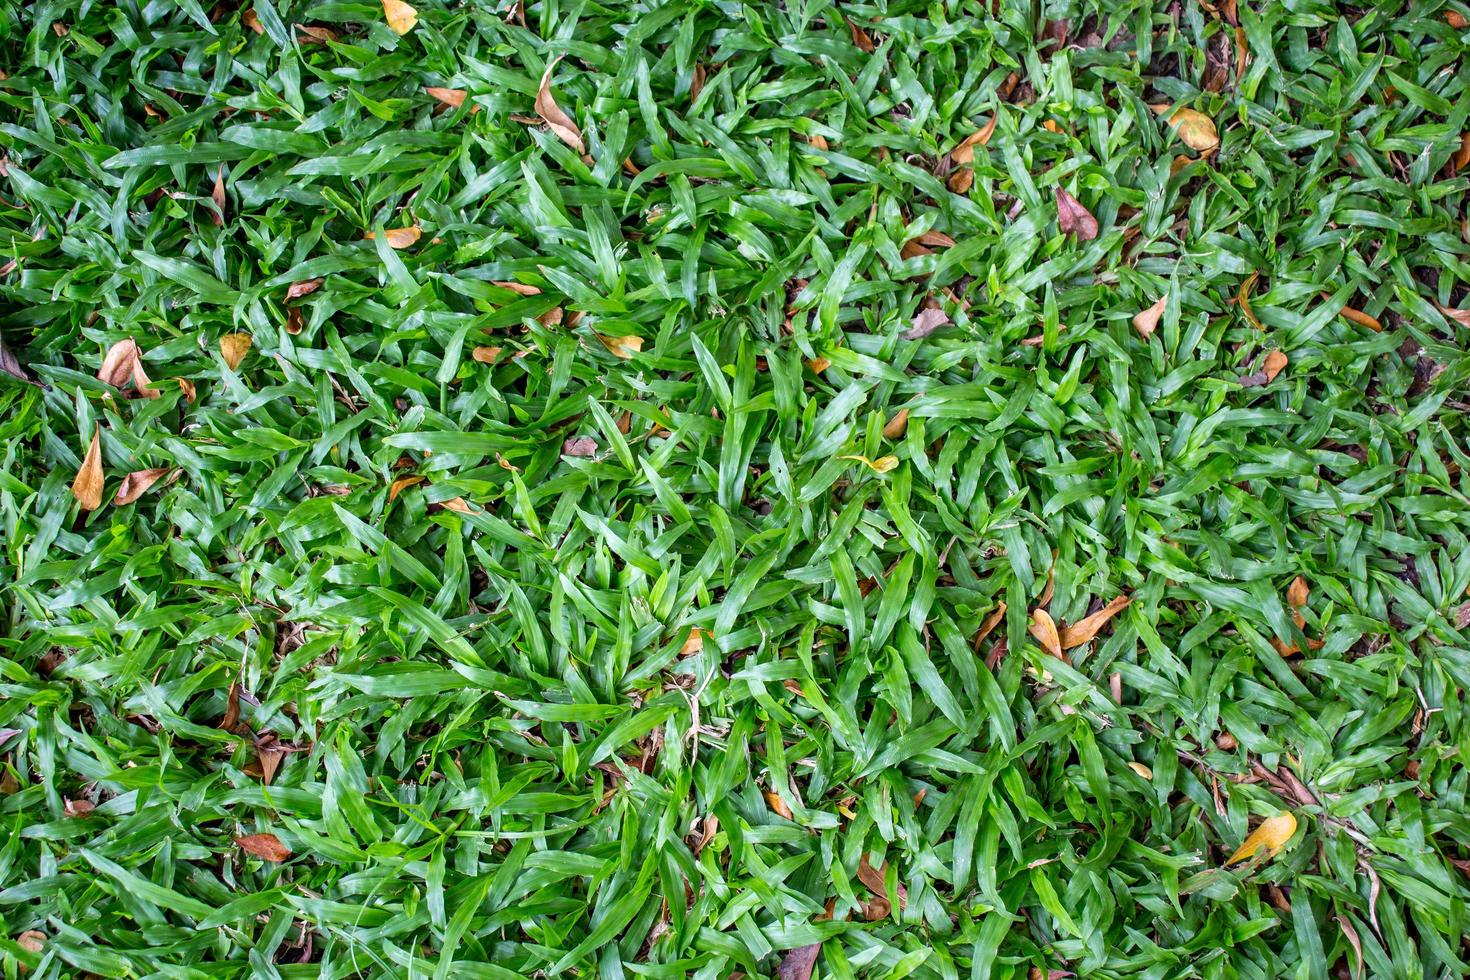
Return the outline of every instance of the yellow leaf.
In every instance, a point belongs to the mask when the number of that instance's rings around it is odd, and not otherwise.
[[[630,359],[643,348],[643,338],[635,335],[613,337],[600,334],[596,334],[597,338],[607,349],[611,353],[621,359]]]
[[[231,370],[236,370],[248,353],[253,343],[251,335],[244,333],[231,333],[220,337],[219,348],[224,361]]]
[[[417,13],[415,8],[401,0],[381,0],[388,25],[395,33],[401,36],[413,29],[417,21]]]
[[[846,455],[839,457],[840,459],[857,461],[861,462],[878,474],[885,474],[897,468],[899,461],[897,457],[892,455],[885,455],[873,461],[862,455]]]
[[[83,510],[92,511],[101,506],[104,480],[100,446],[100,427],[94,429],[94,433],[79,470],[71,486],[71,491],[80,504]]]
[[[575,122],[556,102],[550,91],[550,84],[553,71],[560,58],[556,58],[548,65],[540,83],[535,101],[536,112],[558,137],[580,155],[586,154],[581,132]]]
[[[1132,324],[1141,336],[1148,338],[1155,332],[1166,305],[1167,295],[1162,296],[1148,308],[1132,317]]]
[[[1032,622],[1027,631],[1036,639],[1046,652],[1060,659],[1062,655],[1061,643],[1057,628],[1053,619],[1045,609],[1037,608],[1032,612]]]
[[[1291,812],[1283,811],[1263,821],[1246,839],[1241,845],[1223,864],[1228,865],[1249,859],[1264,847],[1270,856],[1275,856],[1286,842],[1292,837],[1297,828],[1297,820]]]
[[[1127,763],[1127,766],[1143,778],[1147,780],[1152,780],[1153,776],[1153,771],[1146,765],[1135,761],[1131,761]]]
[[[1198,152],[1209,152],[1219,145],[1219,137],[1214,121],[1207,115],[1186,107],[1176,107],[1166,120],[1185,144]],[[1160,116],[1170,112],[1170,107],[1163,105],[1153,105],[1152,110]]]

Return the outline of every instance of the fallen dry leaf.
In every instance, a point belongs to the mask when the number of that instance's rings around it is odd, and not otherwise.
[[[304,327],[304,317],[302,311],[299,307],[292,306],[287,308],[287,317],[284,329],[288,335],[295,336],[300,334]]]
[[[388,25],[395,33],[401,36],[413,29],[417,21],[417,12],[415,8],[401,0],[382,0],[382,4]]]
[[[242,25],[251,30],[258,35],[262,35],[265,32],[253,7],[245,10],[242,14],[241,19]]]
[[[1437,304],[1436,306],[1440,313],[1462,326],[1470,327],[1470,310],[1458,309]]]
[[[32,379],[9,348],[0,339],[0,371],[18,380],[36,387],[45,387]]]
[[[621,359],[630,359],[637,353],[641,351],[644,341],[642,337],[634,335],[615,337],[600,334],[596,334],[597,338],[611,354]]]
[[[1455,171],[1463,169],[1470,164],[1470,132],[1462,133],[1460,146],[1452,158],[1451,162]]]
[[[1028,627],[1028,632],[1035,638],[1045,651],[1058,659],[1062,658],[1062,647],[1060,637],[1055,622],[1049,613],[1044,609],[1039,608],[1032,611],[1031,623]]]
[[[1153,776],[1153,771],[1147,765],[1134,761],[1127,762],[1129,768],[1146,780],[1152,780]]]
[[[237,369],[252,347],[253,341],[250,334],[242,333],[230,333],[222,336],[219,342],[219,349],[222,357],[226,364],[232,371]]]
[[[393,502],[405,489],[424,482],[425,478],[418,474],[411,474],[396,478],[390,483],[388,501]]]
[[[448,107],[456,109],[463,105],[467,94],[467,90],[427,86],[423,89],[426,94]]]
[[[235,842],[243,851],[269,862],[278,863],[286,861],[292,855],[290,849],[272,833],[258,833],[236,837]]]
[[[1249,301],[1252,290],[1259,278],[1259,273],[1254,272],[1244,280],[1236,295],[1236,302],[1247,319],[1257,330],[1265,330],[1264,326],[1254,314]]]
[[[223,226],[225,218],[226,194],[223,179],[223,170],[221,166],[217,171],[211,194],[211,200],[216,210],[212,220],[218,226]]]
[[[1362,311],[1349,306],[1343,306],[1339,312],[1342,317],[1376,332],[1382,332],[1382,324],[1378,319]],[[1324,293],[1321,297],[1325,300],[1330,299],[1329,295]]]
[[[875,460],[871,460],[865,456],[859,455],[846,455],[838,457],[842,459],[862,462],[876,473],[885,474],[897,468],[899,461],[897,457],[892,455],[882,456]]]
[[[142,365],[141,352],[133,338],[126,338],[113,344],[105,354],[97,375],[98,379],[120,389],[131,379],[138,395],[149,398],[158,398],[162,393],[153,387]]]
[[[338,37],[336,32],[328,28],[318,26],[297,24],[296,27],[299,33],[302,43],[326,43],[336,41]]]
[[[998,113],[993,115],[984,127],[967,137],[948,154],[945,165],[955,167],[948,179],[948,186],[951,191],[958,194],[967,194],[973,184],[974,176],[973,165],[974,147],[987,145],[994,133],[998,119]]]
[[[523,296],[532,296],[541,294],[541,289],[535,286],[512,281],[492,281],[492,284]]]
[[[831,360],[824,357],[817,357],[805,360],[805,366],[815,374],[820,374],[831,365]]]
[[[596,456],[599,447],[595,440],[589,437],[578,437],[565,440],[562,449],[562,456],[590,458]]]
[[[1073,234],[1079,242],[1093,240],[1098,236],[1099,226],[1095,217],[1074,197],[1060,187],[1055,187],[1055,196],[1058,212],[1059,230],[1064,234]]]
[[[493,363],[503,348],[499,346],[489,346],[481,345],[474,348],[472,352],[472,358],[477,362],[489,364]]]
[[[413,245],[420,239],[422,232],[418,224],[412,226],[389,229],[385,230],[385,238],[389,246],[396,250],[406,249]],[[365,240],[373,240],[377,237],[375,232],[369,232],[364,236]]]
[[[63,814],[69,818],[80,818],[89,815],[95,808],[95,804],[87,800],[81,799],[75,800],[65,800]]]
[[[1289,604],[1293,610],[1298,610],[1309,602],[1310,594],[1310,588],[1306,579],[1298,574],[1288,587],[1286,595]],[[1304,624],[1299,622],[1299,626]]]
[[[1272,350],[1266,356],[1264,363],[1264,370],[1268,382],[1273,381],[1287,365],[1289,357],[1279,350]]]
[[[772,791],[764,791],[763,795],[770,809],[778,815],[788,820],[793,819],[793,814],[790,808],[782,798],[776,793]]]
[[[779,980],[810,980],[821,949],[821,943],[816,943],[789,950],[778,965],[775,976]]]
[[[951,322],[950,317],[941,308],[925,306],[911,320],[911,328],[901,336],[906,340],[917,340],[928,336]]]
[[[1185,144],[1195,151],[1203,153],[1214,150],[1219,144],[1219,136],[1214,122],[1209,116],[1188,107],[1177,107],[1172,110],[1168,105],[1154,105],[1150,107],[1158,116],[1168,114],[1167,122]]]
[[[125,475],[117,491],[113,502],[113,506],[125,506],[136,501],[156,483],[173,472],[177,472],[171,467],[159,467],[130,472]]]
[[[1003,619],[1007,610],[1006,603],[1002,601],[998,603],[997,608],[990,613],[983,622],[973,642],[974,649],[978,652],[981,643],[995,628]]]
[[[1297,828],[1297,820],[1291,812],[1283,811],[1263,821],[1246,839],[1241,845],[1223,864],[1228,865],[1249,859],[1264,847],[1270,856],[1274,856],[1294,834]]]
[[[692,74],[689,91],[690,103],[696,102],[705,85],[707,78],[707,71],[702,63],[696,63]]]
[[[325,282],[321,277],[294,282],[289,286],[285,297],[287,301],[305,296],[317,290]]]
[[[36,930],[29,930],[20,934],[17,939],[17,944],[23,949],[31,953],[38,953],[42,951],[47,939],[45,934]],[[808,977],[811,971],[808,970]]]
[[[872,868],[865,853],[860,860],[857,872],[857,877],[874,895],[886,898],[886,885],[885,881],[888,865],[886,860],[880,869]],[[896,892],[900,910],[906,909],[907,889],[901,882],[896,885]]]
[[[1146,309],[1135,315],[1132,319],[1132,323],[1139,334],[1145,338],[1152,336],[1156,329],[1167,304],[1167,293]]]
[[[846,18],[853,44],[865,53],[872,53],[876,50],[876,46],[871,36],[852,19]]]
[[[1060,639],[1060,645],[1066,651],[1091,641],[1104,625],[1131,603],[1131,597],[1120,595],[1111,601],[1101,610],[1088,616],[1063,630]]]
[[[1470,21],[1463,15],[1456,11],[1444,11],[1443,18],[1448,25],[1455,29],[1464,29],[1470,25]]]
[[[580,129],[568,114],[555,101],[550,90],[551,77],[555,67],[561,59],[557,58],[548,65],[542,78],[535,101],[535,108],[538,115],[548,125],[555,135],[579,154],[585,156],[586,152]]]
[[[93,511],[101,506],[104,479],[100,445],[100,426],[94,428],[93,435],[79,470],[71,486],[71,492],[85,511]]]
[[[908,423],[909,411],[906,407],[898,411],[885,425],[882,431],[884,436],[889,439],[898,439],[904,435]]]
[[[679,650],[679,656],[684,657],[693,655],[702,652],[705,633],[700,627],[693,627],[689,635]]]

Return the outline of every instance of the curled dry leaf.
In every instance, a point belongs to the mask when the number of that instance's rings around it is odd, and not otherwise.
[[[598,340],[605,346],[608,351],[618,358],[628,360],[641,351],[644,341],[642,337],[634,335],[615,337],[600,334],[596,334]]]
[[[1268,382],[1273,381],[1288,364],[1288,356],[1279,350],[1272,350],[1266,355],[1263,368]]]
[[[243,851],[269,862],[278,863],[286,861],[290,857],[292,852],[278,837],[270,833],[259,833],[236,837],[235,842]]]
[[[973,641],[973,647],[977,652],[984,639],[992,632],[1005,616],[1007,609],[1006,603],[1001,601],[993,611],[986,617]]]
[[[71,492],[84,511],[93,511],[101,506],[104,479],[100,445],[100,427],[94,427],[93,435],[78,472],[71,486]]]
[[[1378,319],[1358,309],[1344,305],[1338,313],[1350,321],[1376,332],[1381,332],[1382,324]],[[1329,294],[1323,293],[1322,297],[1324,301],[1331,299]]]
[[[382,5],[388,25],[395,33],[401,36],[406,34],[413,29],[417,21],[417,12],[415,8],[402,0],[382,0]]]
[[[810,980],[821,949],[820,942],[788,950],[778,966],[775,974],[776,980]]]
[[[1061,640],[1055,622],[1049,613],[1044,609],[1039,608],[1032,611],[1031,623],[1028,627],[1028,632],[1033,636],[1046,652],[1055,657],[1062,659],[1062,649]]]
[[[1146,309],[1135,315],[1132,319],[1132,323],[1139,334],[1145,338],[1152,336],[1156,329],[1164,311],[1167,301],[1167,293]]]
[[[975,146],[986,146],[994,133],[998,119],[998,112],[979,130],[964,139],[942,162],[942,166],[953,168],[947,181],[950,191],[959,194],[966,194],[972,186],[974,178],[973,163]]]
[[[763,794],[766,801],[771,810],[778,815],[788,820],[793,819],[793,814],[790,808],[780,796],[780,795],[772,791],[765,791]]]
[[[838,458],[861,462],[878,474],[885,474],[897,468],[899,461],[897,457],[892,455],[886,455],[873,460],[861,455],[845,455]]]
[[[1297,830],[1297,820],[1290,811],[1283,811],[1262,822],[1223,864],[1230,865],[1250,858],[1264,847],[1269,856],[1275,856]]]
[[[390,247],[396,250],[406,249],[413,245],[420,239],[422,232],[418,224],[407,227],[389,229],[385,230],[385,238]],[[369,232],[364,236],[366,240],[373,240],[377,237],[375,232]]]
[[[882,431],[884,436],[889,439],[897,439],[903,436],[906,430],[909,415],[909,411],[906,407],[898,411],[885,425]]]
[[[1198,152],[1204,153],[1214,150],[1219,144],[1219,136],[1214,122],[1209,116],[1188,107],[1170,107],[1166,105],[1154,105],[1150,107],[1158,116],[1168,114],[1167,122],[1186,145]]]
[[[251,349],[253,342],[251,335],[244,333],[232,333],[221,336],[219,343],[220,353],[227,366],[232,370],[236,370]]]
[[[141,352],[133,338],[126,338],[113,344],[105,354],[97,375],[98,379],[120,389],[131,379],[137,395],[152,399],[160,396],[162,392],[151,387],[151,382],[143,368]]]
[[[467,95],[467,90],[427,86],[424,89],[425,93],[447,107],[456,109],[463,105]]]
[[[258,35],[264,35],[264,29],[253,7],[245,10],[242,14],[241,19],[242,25]]]
[[[404,490],[423,482],[425,478],[418,474],[410,474],[396,478],[390,485],[388,499],[391,504]]]
[[[444,509],[464,514],[475,513],[474,509],[461,497],[456,496],[440,502],[438,505]]]
[[[578,437],[565,440],[562,449],[562,456],[588,458],[595,457],[599,447],[595,440],[589,437]]]
[[[1254,313],[1250,304],[1250,295],[1259,277],[1259,273],[1254,272],[1242,282],[1235,298],[1237,304],[1248,321],[1258,330],[1264,331],[1264,326]]]
[[[1126,765],[1145,780],[1152,780],[1153,776],[1153,771],[1147,765],[1134,761],[1130,761]]]
[[[117,491],[113,502],[113,506],[125,506],[136,501],[155,484],[172,473],[174,474],[169,482],[173,482],[181,471],[171,467],[159,467],[130,472],[125,475]]]
[[[299,307],[292,306],[287,309],[287,318],[284,328],[287,334],[293,336],[299,335],[302,331],[304,327],[304,317],[302,311]]]
[[[225,220],[226,194],[223,179],[223,170],[221,166],[217,171],[211,194],[211,200],[215,207],[214,222],[217,226],[222,226]]]
[[[928,336],[940,328],[950,323],[950,317],[941,308],[925,306],[914,315],[911,322],[911,328],[902,335],[904,340],[917,340]]]
[[[1095,217],[1076,198],[1060,187],[1055,187],[1055,196],[1058,212],[1059,228],[1063,234],[1073,234],[1078,242],[1093,240],[1098,236],[1099,226]]]
[[[321,277],[294,282],[289,286],[286,295],[287,302],[313,293],[324,283],[324,278]]]
[[[532,296],[541,294],[541,289],[535,286],[512,281],[492,281],[493,285],[505,289],[523,296]]]
[[[1062,648],[1068,650],[1086,643],[1093,639],[1108,622],[1131,603],[1131,597],[1120,595],[1111,601],[1102,609],[1086,617],[1062,631],[1060,640]]]
[[[579,154],[585,156],[586,152],[580,129],[572,119],[556,102],[551,93],[550,86],[553,71],[561,59],[557,58],[548,65],[540,83],[535,101],[536,112],[549,127],[555,135]]]

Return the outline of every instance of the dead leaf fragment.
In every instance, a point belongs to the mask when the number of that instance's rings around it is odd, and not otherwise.
[[[1219,144],[1219,137],[1214,121],[1209,116],[1188,107],[1170,107],[1166,105],[1154,105],[1150,107],[1158,116],[1168,114],[1167,122],[1186,145],[1198,152],[1204,153],[1214,150]]]
[[[562,455],[572,457],[591,458],[596,456],[599,447],[595,440],[589,437],[578,437],[565,440],[562,449]]]
[[[4,343],[0,339],[0,371],[18,380],[36,387],[45,387],[31,378],[19,361]]]
[[[897,468],[899,461],[897,457],[892,455],[882,456],[875,460],[871,460],[865,456],[859,455],[845,455],[838,458],[861,462],[875,472],[881,474],[885,474]]]
[[[158,467],[131,472],[125,475],[117,491],[113,502],[113,506],[125,506],[136,501],[156,483],[173,472],[177,472],[173,467]]]
[[[285,297],[287,301],[293,300],[310,294],[318,289],[325,281],[321,277],[294,282],[289,286]]]
[[[1062,659],[1062,647],[1060,637],[1055,622],[1051,616],[1045,609],[1038,608],[1032,611],[1031,623],[1028,627],[1028,631],[1037,641],[1047,653],[1059,659]]]
[[[821,944],[817,943],[788,950],[778,966],[775,975],[778,980],[810,980],[816,962],[821,950]]]
[[[303,44],[319,43],[323,44],[336,41],[338,37],[337,33],[329,28],[311,25],[295,24],[299,34],[299,39]]]
[[[385,238],[389,246],[396,250],[406,249],[414,245],[420,238],[423,230],[415,223],[413,226],[389,229],[385,230]],[[373,240],[377,237],[375,232],[369,232],[364,236],[366,240]]]
[[[977,652],[984,639],[991,633],[1004,617],[1007,609],[1006,602],[1000,601],[997,606],[984,620],[973,642],[973,648]]]
[[[705,633],[700,627],[693,627],[688,637],[682,645],[679,652],[679,657],[686,657],[702,652]]]
[[[984,127],[967,137],[951,151],[942,163],[945,166],[955,168],[948,178],[948,186],[951,191],[958,194],[967,194],[973,184],[974,177],[973,164],[975,146],[984,146],[988,144],[995,130],[999,114],[994,114]]]
[[[513,281],[492,281],[492,284],[523,296],[531,296],[538,295],[542,292],[538,287]]]
[[[1446,23],[1454,29],[1461,30],[1470,25],[1470,21],[1463,15],[1456,11],[1451,10],[1444,12],[1443,17]]]
[[[1111,601],[1101,610],[1086,617],[1062,631],[1060,642],[1063,649],[1069,650],[1091,641],[1109,621],[1131,603],[1131,597],[1120,595]]]
[[[925,306],[911,320],[911,328],[902,335],[904,340],[917,340],[928,336],[951,322],[950,317],[941,308]]]
[[[236,837],[235,842],[243,851],[269,862],[278,863],[286,861],[290,857],[292,852],[278,837],[270,833],[259,833]]]
[[[43,949],[47,939],[45,934],[36,930],[29,930],[20,934],[17,939],[17,944],[23,949],[31,953],[40,953]]]
[[[1167,293],[1146,309],[1135,315],[1132,319],[1132,324],[1140,335],[1146,339],[1153,335],[1164,312],[1167,301]]]
[[[849,18],[847,20],[853,44],[865,53],[872,53],[876,50],[876,46],[871,36],[853,20]]]
[[[211,199],[216,209],[212,219],[217,226],[223,226],[225,217],[226,195],[223,179],[223,170],[221,166],[217,171],[211,194]]]
[[[424,90],[426,94],[448,107],[456,109],[463,105],[467,95],[467,90],[449,88],[426,86]]]
[[[888,865],[886,861],[879,869],[872,868],[865,853],[860,860],[857,872],[857,878],[876,896],[886,898],[886,876]],[[900,909],[906,909],[907,888],[900,882],[896,887],[896,892]]]
[[[788,820],[793,819],[793,814],[790,808],[780,796],[780,795],[772,791],[764,791],[764,796],[770,809],[778,815]]]
[[[1279,350],[1272,350],[1266,356],[1264,363],[1264,370],[1268,382],[1273,381],[1288,364],[1288,356]]]
[[[820,374],[831,365],[830,359],[823,357],[810,358],[804,362],[807,368],[815,374]]]
[[[382,0],[382,4],[388,25],[395,33],[401,36],[413,29],[417,21],[417,12],[415,8],[401,0]]]
[[[104,479],[100,445],[100,427],[94,427],[94,433],[79,470],[71,486],[71,492],[85,511],[93,511],[101,506]]]
[[[156,398],[162,395],[160,391],[151,387],[151,383],[142,365],[141,352],[133,338],[126,338],[113,344],[105,354],[97,375],[98,379],[120,389],[131,379],[138,396]]]
[[[548,65],[541,81],[535,101],[536,112],[558,138],[572,148],[580,155],[585,155],[586,151],[581,132],[574,120],[557,104],[550,90],[551,77],[556,65],[561,59],[557,58]]]
[[[884,436],[889,439],[899,439],[905,434],[910,411],[906,408],[902,408],[886,423],[882,431]]]
[[[1269,856],[1275,856],[1296,831],[1298,821],[1290,811],[1283,811],[1264,820],[1246,839],[1236,851],[1223,863],[1227,866],[1250,858],[1263,848],[1267,849]]]
[[[1060,187],[1055,187],[1055,196],[1058,212],[1059,229],[1064,234],[1073,234],[1078,242],[1094,240],[1098,235],[1100,227],[1095,217],[1074,197]]]
[[[396,478],[390,483],[388,501],[392,502],[405,490],[424,481],[424,476],[417,474],[410,474]]]
[[[242,14],[241,19],[242,25],[259,35],[265,32],[253,7],[245,10]]]
[[[600,334],[596,334],[598,340],[605,346],[608,351],[618,358],[628,360],[641,350],[644,341],[642,337],[634,335],[615,337]]]
[[[80,818],[89,815],[95,808],[95,804],[85,799],[69,800],[64,801],[64,815],[70,818]]]
[[[226,364],[232,371],[237,369],[252,347],[253,340],[250,334],[242,333],[231,333],[221,336],[219,343],[219,347],[221,355]]]
[[[1470,327],[1470,310],[1458,309],[1437,304],[1437,308],[1441,314],[1462,326]]]
[[[474,348],[472,352],[472,358],[477,362],[489,364],[493,363],[503,348],[499,346],[489,346],[481,345]]]
[[[1153,771],[1147,765],[1134,761],[1130,761],[1126,765],[1145,780],[1152,780],[1153,776]]]

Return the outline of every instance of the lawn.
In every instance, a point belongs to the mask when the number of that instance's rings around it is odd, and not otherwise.
[[[1470,770],[1470,391],[1470,5],[1420,2],[741,0],[42,0],[0,5],[0,976],[40,978],[1017,978],[1446,978],[1470,975]]]

